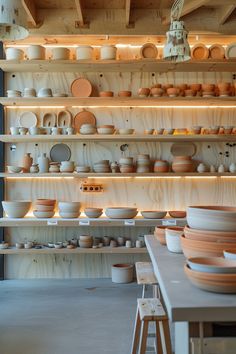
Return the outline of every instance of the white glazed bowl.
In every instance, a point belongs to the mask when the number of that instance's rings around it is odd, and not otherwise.
[[[187,222],[190,228],[198,229],[202,229],[204,227],[205,230],[220,231],[236,231],[236,207],[214,206],[191,206],[187,208]]]
[[[166,241],[167,247],[170,252],[177,253],[183,253],[181,243],[181,236],[184,233],[183,228],[179,227],[174,227],[172,228],[166,228],[165,231]]]
[[[26,215],[30,208],[31,204],[31,202],[29,201],[2,201],[2,205],[5,212],[9,218],[22,218]]]
[[[102,134],[104,135],[109,134],[113,134],[115,130],[114,128],[98,127],[97,130],[98,134]]]
[[[7,166],[8,172],[11,173],[20,173],[21,172],[23,168],[19,166]]]
[[[111,208],[106,208],[105,213],[108,218],[121,219],[129,219],[134,218],[137,214],[138,213],[137,208],[121,207],[109,207]]]

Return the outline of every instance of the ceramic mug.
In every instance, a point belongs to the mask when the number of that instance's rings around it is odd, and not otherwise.
[[[19,127],[10,127],[11,136],[12,135],[19,135],[20,134],[19,129]]]
[[[45,47],[38,45],[30,45],[27,51],[29,61],[30,60],[38,60],[45,59]]]
[[[38,127],[30,127],[29,130],[29,134],[32,135],[38,135],[40,132],[40,128]]]
[[[61,128],[56,127],[52,127],[51,130],[51,135],[57,135],[61,134],[62,131]]]
[[[126,240],[125,246],[128,248],[131,248],[132,246],[131,240]]]
[[[68,135],[73,135],[74,133],[74,128],[70,127],[66,128],[66,131]]]
[[[20,127],[19,130],[20,135],[26,135],[26,132],[27,134],[28,129],[24,127]]]

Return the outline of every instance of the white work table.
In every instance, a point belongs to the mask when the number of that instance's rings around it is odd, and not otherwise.
[[[177,254],[169,252],[166,247],[161,245],[154,236],[148,234],[145,238],[146,246],[152,262],[156,276],[158,280],[165,304],[170,320],[175,323],[175,354],[189,354],[189,323],[194,322],[232,322],[236,322],[236,296],[231,294],[219,294],[204,291],[193,286],[188,279],[184,272],[185,258],[183,254]]]

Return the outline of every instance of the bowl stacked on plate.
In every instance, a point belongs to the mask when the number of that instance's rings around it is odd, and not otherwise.
[[[187,208],[187,221],[188,227],[186,226],[184,230],[184,236],[181,237],[181,241],[184,254],[187,258],[192,257],[212,257],[223,256],[223,250],[229,248],[236,248],[236,207],[214,206],[191,206]]]
[[[56,200],[48,199],[37,199],[35,203],[35,210],[33,210],[33,213],[36,218],[51,218],[54,216],[55,212],[55,210]]]
[[[195,257],[187,259],[187,263],[185,266],[185,272],[192,284],[204,290],[213,292],[226,293],[236,293],[236,260],[229,260],[217,257]]]
[[[80,202],[59,202],[58,204],[59,212],[59,216],[60,214],[61,218],[65,218],[69,219],[74,218],[78,218],[80,214]]]

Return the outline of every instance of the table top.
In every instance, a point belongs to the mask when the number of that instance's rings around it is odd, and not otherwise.
[[[146,245],[153,265],[155,274],[158,280],[169,317],[172,321],[197,322],[236,321],[236,295],[228,294],[221,294],[205,291],[198,288],[191,284],[184,272],[185,258],[183,254],[178,254],[169,252],[166,246],[162,246],[153,235],[146,235],[145,238]]]

